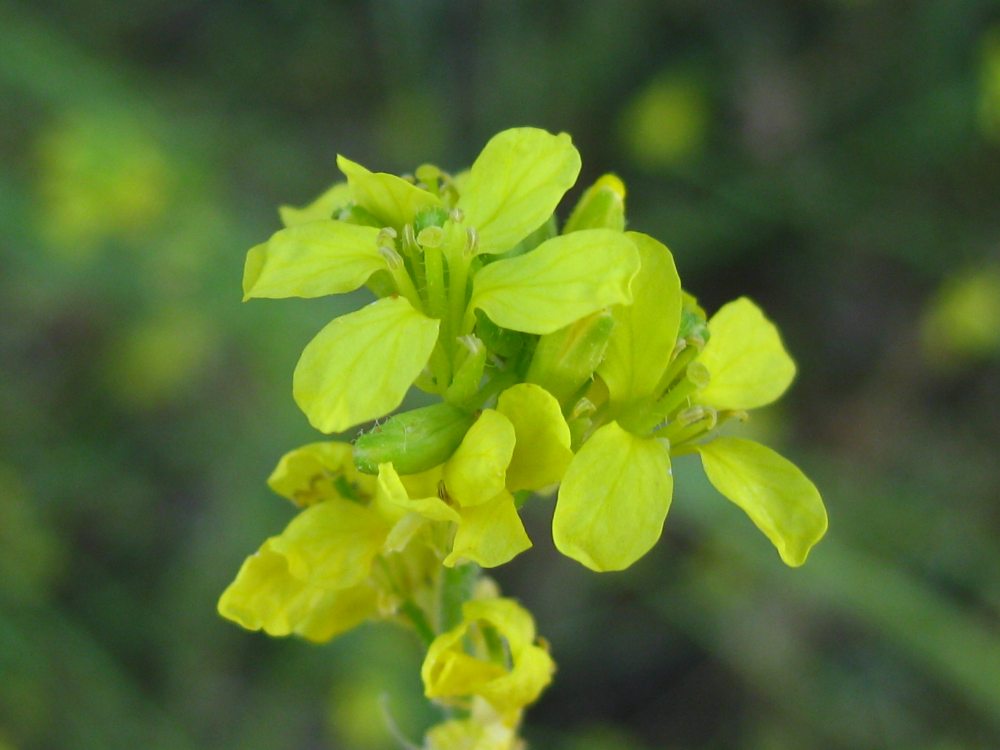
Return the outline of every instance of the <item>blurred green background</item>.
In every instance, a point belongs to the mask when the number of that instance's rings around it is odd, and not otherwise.
[[[528,717],[527,736],[538,750],[889,748],[947,750],[1000,748],[1000,5],[989,0],[508,2],[420,0],[327,2],[0,0],[0,749],[380,749],[393,747],[381,707],[413,738],[435,717],[420,699],[417,643],[386,626],[365,628],[323,648],[246,633],[217,617],[214,602],[243,559],[293,514],[263,483],[281,453],[316,438],[290,398],[291,373],[300,350],[333,313],[330,300],[239,303],[244,251],[278,228],[276,205],[305,203],[335,180],[337,151],[379,170],[408,170],[427,160],[455,170],[468,164],[491,134],[524,123],[571,132],[584,158],[581,185],[612,169],[628,183],[631,225],[670,244],[686,286],[711,310],[739,293],[753,296],[780,326],[801,373],[789,396],[747,426],[801,465],[824,491],[831,529],[804,569],[787,570],[747,519],[684,464],[661,545],[627,573],[596,576],[554,553],[545,528],[551,505],[532,502],[528,522],[536,547],[496,574],[505,590],[531,606],[560,666],[556,681]]]

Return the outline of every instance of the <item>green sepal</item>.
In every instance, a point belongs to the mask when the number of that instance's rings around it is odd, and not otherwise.
[[[586,229],[606,228],[623,232],[625,225],[625,186],[615,174],[605,174],[586,190],[575,207],[563,230],[564,234]]]
[[[445,394],[445,398],[449,403],[461,404],[471,399],[478,391],[483,377],[488,350],[481,340],[474,336],[468,336],[463,339],[468,345],[463,344],[459,349],[466,354],[461,360],[452,378],[452,382]]]
[[[615,322],[611,310],[601,310],[553,333],[541,336],[536,347],[525,380],[543,387],[565,406],[593,376],[605,353]]]
[[[521,351],[530,337],[526,334],[502,328],[489,319],[481,310],[475,310],[476,321],[475,332],[490,351],[502,357],[509,358],[513,357]]]
[[[704,343],[709,340],[710,334],[707,323],[707,315],[694,296],[682,290],[681,294],[682,304],[680,324],[678,335],[679,340],[690,337],[700,338]]]
[[[418,234],[424,229],[432,226],[443,227],[445,222],[448,218],[448,212],[443,206],[430,206],[419,211],[415,217],[414,222],[414,233]]]
[[[448,403],[443,402],[395,415],[369,432],[359,435],[354,444],[354,462],[358,469],[367,474],[378,474],[379,464],[391,463],[400,474],[416,474],[443,463],[449,458],[461,442],[468,429],[475,420],[473,415]]]

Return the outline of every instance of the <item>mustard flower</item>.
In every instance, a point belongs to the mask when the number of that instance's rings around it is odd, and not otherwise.
[[[623,570],[645,554],[659,539],[674,491],[670,456],[698,452],[709,481],[727,498],[743,509],[775,546],[786,565],[801,566],[812,546],[824,535],[828,521],[820,495],[811,481],[793,464],[769,448],[749,440],[717,436],[714,430],[723,421],[745,417],[745,411],[769,404],[781,396],[795,376],[795,367],[774,327],[751,301],[743,297],[722,307],[704,326],[700,324],[701,311],[690,297],[686,302],[671,254],[665,246],[646,235],[628,233],[640,251],[642,269],[632,285],[633,303],[613,308],[614,323],[591,396],[605,399],[598,407],[586,400],[593,410],[583,442],[563,477],[553,520],[553,538],[560,551],[596,571]],[[681,338],[682,321],[690,330]]]
[[[592,229],[546,238],[527,248],[519,245],[544,226],[580,171],[580,157],[567,134],[554,135],[535,128],[514,128],[492,138],[460,181],[427,164],[417,171],[417,184],[394,175],[372,172],[341,156],[337,162],[348,184],[335,186],[305,210],[285,209],[283,216],[291,224],[248,252],[244,276],[244,298],[315,297],[349,292],[367,283],[382,299],[332,321],[305,347],[293,377],[293,396],[314,427],[325,433],[340,432],[395,410],[414,381],[445,398],[466,355],[460,342],[473,333],[481,314],[503,329],[531,334],[547,334],[606,306],[629,302],[629,284],[640,267],[636,250],[620,231]]]

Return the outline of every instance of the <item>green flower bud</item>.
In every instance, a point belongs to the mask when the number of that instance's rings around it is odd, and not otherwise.
[[[475,420],[473,415],[446,403],[439,403],[430,406],[397,414],[373,430],[358,437],[354,444],[354,462],[359,470],[368,474],[377,474],[380,463],[391,463],[400,475],[415,474],[443,463],[449,458],[461,442],[467,430]]]
[[[605,174],[586,190],[574,209],[564,228],[564,235],[578,230],[606,228],[623,232],[625,225],[624,205],[625,187],[619,178],[612,174]]]
[[[475,331],[477,335],[486,345],[489,350],[503,357],[509,358],[518,355],[530,335],[503,328],[497,325],[478,308],[475,312],[476,322]]]
[[[614,325],[613,314],[608,310],[603,310],[586,317],[555,332],[541,337],[535,350],[526,378],[527,382],[541,385],[565,406],[592,377],[603,357]]]

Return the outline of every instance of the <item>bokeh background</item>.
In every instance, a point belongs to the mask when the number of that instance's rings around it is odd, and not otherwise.
[[[1000,748],[1000,4],[986,0],[819,0],[808,2],[377,0],[370,2],[166,0],[0,2],[0,749],[384,750],[394,746],[382,711],[413,739],[435,716],[420,698],[417,643],[389,626],[363,628],[323,648],[246,633],[217,617],[214,602],[245,556],[284,525],[293,510],[263,484],[278,455],[315,437],[290,397],[291,373],[301,347],[335,312],[330,300],[239,303],[243,253],[278,228],[277,204],[303,204],[335,180],[337,151],[382,171],[408,170],[427,160],[455,170],[469,164],[490,134],[525,123],[571,132],[584,157],[582,184],[612,169],[628,183],[630,224],[669,243],[686,285],[712,310],[739,293],[753,296],[780,325],[801,372],[789,396],[746,426],[804,467],[824,491],[831,529],[804,569],[788,570],[746,518],[683,464],[664,540],[629,572],[596,576],[553,553],[545,529],[551,506],[533,502],[529,522],[537,547],[496,574],[505,590],[531,606],[561,668],[555,683],[528,717],[527,736],[539,750],[889,748],[947,750]]]

